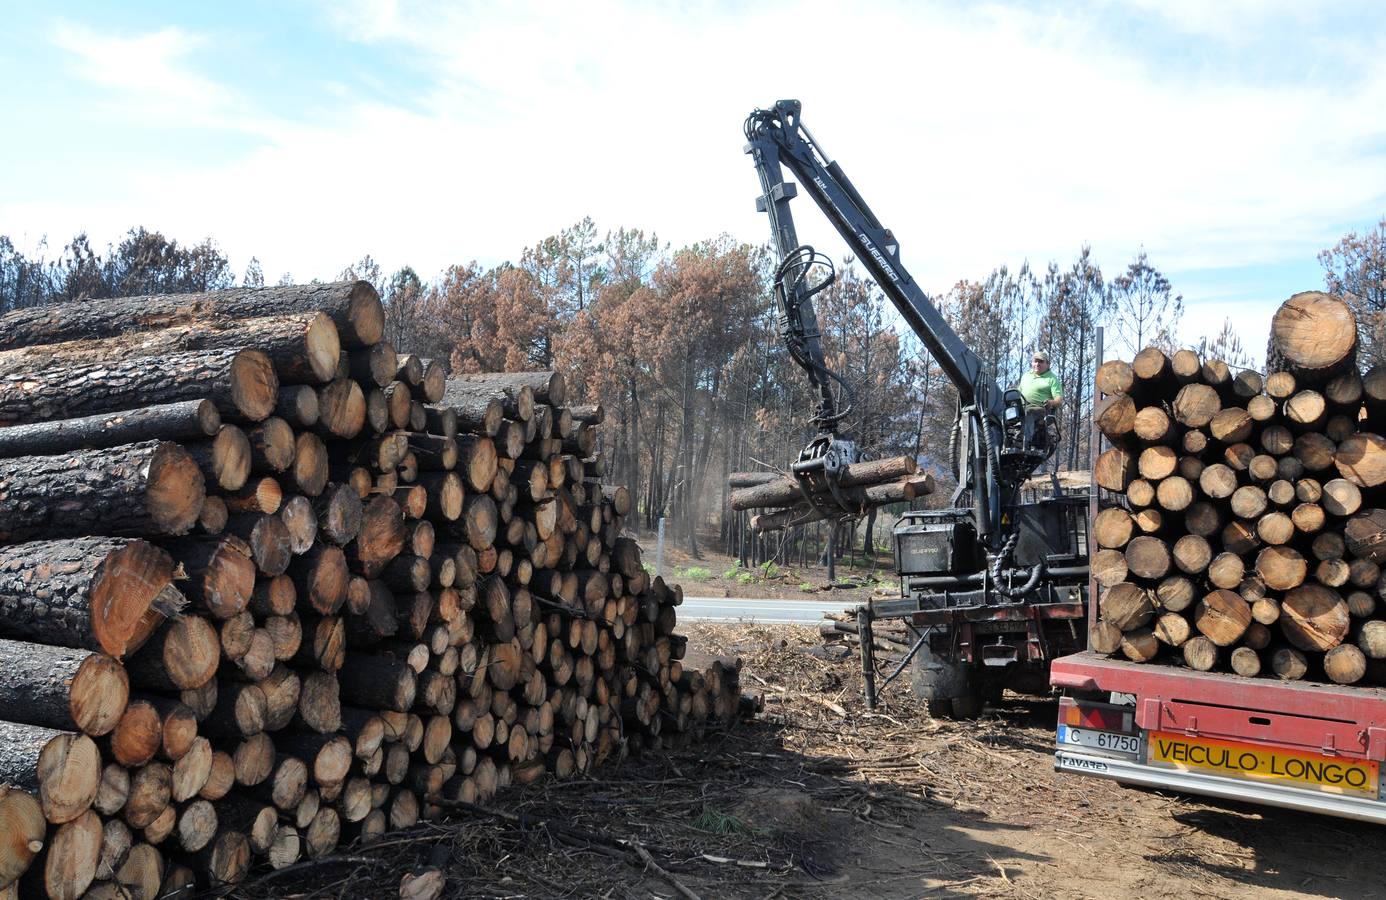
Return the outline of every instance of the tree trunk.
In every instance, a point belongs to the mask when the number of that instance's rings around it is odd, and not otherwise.
[[[159,357],[157,366],[145,358],[123,359],[109,363],[73,364],[53,363],[27,373],[0,378],[0,422],[25,423],[79,417],[181,401],[210,398],[222,414],[259,422],[272,413],[277,401],[278,379],[267,356],[256,350],[214,350],[167,354]]]

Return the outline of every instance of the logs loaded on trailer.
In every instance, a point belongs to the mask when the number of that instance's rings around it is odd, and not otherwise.
[[[1140,662],[1170,662],[1199,670],[1348,684],[1386,684],[1386,443],[1386,368],[1358,371],[1357,324],[1348,304],[1333,295],[1308,291],[1289,298],[1274,315],[1268,353],[1270,374],[1240,371],[1188,351],[1143,350],[1130,362],[1108,361],[1096,373],[1102,400],[1096,422],[1110,446],[1099,455],[1093,476],[1110,500],[1092,522],[1092,569],[1099,588],[1098,623],[1090,630],[1089,648]]]
[[[772,531],[838,516],[846,511],[862,516],[872,507],[907,501],[933,493],[936,484],[931,473],[918,473],[914,458],[903,456],[848,464],[842,469],[836,494],[825,483],[817,482],[803,486],[795,477],[770,473],[739,472],[729,474],[731,508],[737,511],[758,509],[774,510],[752,516],[751,525],[755,531]]]
[[[621,755],[681,746],[743,714],[738,661],[719,661],[703,671],[683,667],[686,640],[674,632],[682,591],[645,572],[637,543],[622,530],[632,502],[627,489],[602,483],[598,446],[601,406],[568,406],[570,387],[557,372],[477,373],[449,379],[441,362],[400,354],[384,340],[380,298],[364,281],[67,304],[20,310],[0,322],[0,896],[153,896],[238,882],[256,867],[283,868],[442,814],[448,801],[485,802],[508,784],[589,773]]]

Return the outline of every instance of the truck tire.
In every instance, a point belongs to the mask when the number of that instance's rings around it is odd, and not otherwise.
[[[910,674],[912,687],[917,697],[924,702],[930,715],[937,718],[973,718],[980,714],[983,706],[981,688],[970,666],[935,655],[927,643],[918,651],[913,661]]]

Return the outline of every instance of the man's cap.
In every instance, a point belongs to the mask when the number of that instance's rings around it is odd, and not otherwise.
[[[1032,355],[1033,359],[1043,361],[1047,363],[1049,362],[1049,356],[1044,350],[1037,350]]]

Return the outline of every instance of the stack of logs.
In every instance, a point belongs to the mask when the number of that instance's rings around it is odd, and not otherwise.
[[[631,502],[625,488],[605,486],[595,446],[601,407],[565,406],[565,379],[552,372],[471,375],[448,381],[440,363],[402,354],[382,339],[384,316],[376,291],[364,282],[77,303],[18,311],[0,321],[0,564],[0,895],[155,897],[169,891],[238,882],[257,861],[279,868],[441,813],[450,802],[485,802],[506,784],[584,773],[617,754],[678,745],[739,714],[738,664],[718,662],[704,673],[682,667],[685,639],[673,633],[682,591],[646,574],[637,544],[621,532]]]
[[[1099,456],[1094,475],[1100,487],[1120,494],[1121,505],[1102,509],[1091,526],[1095,545],[1091,565],[1100,588],[1099,621],[1090,634],[1090,648],[1144,662],[1166,658],[1202,671],[1229,668],[1242,676],[1269,675],[1349,684],[1386,677],[1386,507],[1386,381],[1386,369],[1376,367],[1361,376],[1356,363],[1357,325],[1346,303],[1330,295],[1310,291],[1290,298],[1274,316],[1266,377],[1252,370],[1233,373],[1221,362],[1147,347],[1130,362],[1104,362],[1097,374],[1098,389],[1107,396],[1096,420],[1112,447]]]
[[[761,472],[737,472],[729,474],[730,505],[733,510],[770,509],[775,511],[752,516],[750,525],[754,531],[776,531],[799,525],[840,517],[845,511],[861,517],[871,508],[899,502],[906,502],[932,493],[936,487],[933,476],[927,473],[919,474],[913,457],[901,457],[853,463],[844,466],[838,479],[838,490],[834,493],[820,474],[804,484],[792,476]]]

